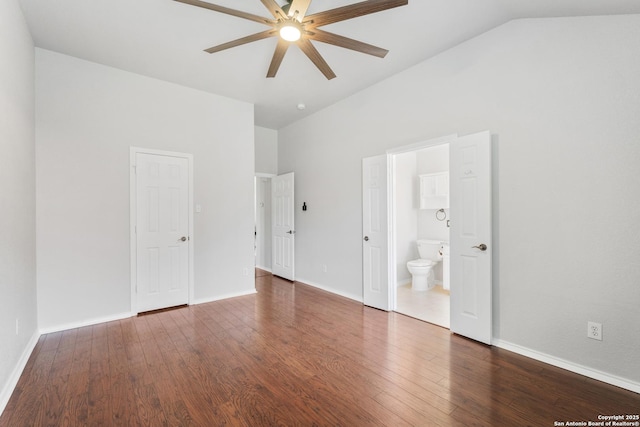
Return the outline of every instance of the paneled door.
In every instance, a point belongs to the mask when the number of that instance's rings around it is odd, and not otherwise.
[[[137,152],[135,156],[136,220],[135,230],[136,242],[135,273],[136,295],[136,312],[142,312],[185,304],[189,302],[189,163],[187,158]]]
[[[450,285],[451,305],[450,310],[450,331],[487,344],[491,344],[492,330],[492,262],[491,161],[491,137],[488,131],[457,138],[450,146],[450,190],[451,194],[450,261]]]
[[[272,255],[272,272],[273,274],[292,281],[295,280],[295,224],[294,211],[295,207],[294,200],[294,172],[272,178]]]
[[[387,155],[363,158],[363,188],[363,230],[362,234],[363,266],[363,301],[365,305],[384,310],[390,310],[390,293],[388,275],[388,254],[387,173]]]

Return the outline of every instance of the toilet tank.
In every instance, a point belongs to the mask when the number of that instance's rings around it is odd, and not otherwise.
[[[438,240],[418,240],[417,245],[420,259],[430,260],[434,260],[434,261],[442,259],[440,252],[442,246],[442,242]]]

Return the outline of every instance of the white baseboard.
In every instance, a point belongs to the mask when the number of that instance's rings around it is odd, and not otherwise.
[[[362,303],[363,299],[361,295],[355,295],[343,292],[338,291],[332,288],[327,287],[323,285],[318,284],[303,278],[296,278],[296,281],[328,292]]]
[[[623,378],[607,373],[577,364],[573,362],[543,353],[513,343],[493,338],[492,345],[496,346],[533,359],[597,380],[619,387],[632,391],[636,393],[640,393],[640,383]]]
[[[120,320],[134,316],[135,314],[128,312],[117,314],[75,322],[48,327],[40,329],[40,334],[45,334],[83,327],[113,321]]]
[[[37,330],[30,339],[25,348],[14,369],[9,377],[7,382],[0,393],[0,416],[6,407],[22,373],[41,335]]]
[[[262,270],[266,271],[270,273],[272,272],[270,268],[264,266],[256,265],[255,267]]]
[[[397,281],[396,286],[397,287],[399,287],[411,284],[412,283],[412,279],[410,277],[409,279],[401,280],[402,281]]]
[[[56,332],[103,323],[125,319],[137,315],[137,313],[126,312],[103,317],[90,319],[82,321],[53,326],[40,329],[40,334],[44,334]],[[227,294],[210,298],[206,298],[195,300],[190,304],[199,304],[221,300],[246,295],[255,294],[256,292],[255,288],[251,290],[243,292]]]
[[[202,304],[217,301],[236,297],[250,295],[257,293],[255,289],[247,291],[241,292],[236,293],[226,294],[219,296],[208,298],[204,298],[195,300],[192,304]]]

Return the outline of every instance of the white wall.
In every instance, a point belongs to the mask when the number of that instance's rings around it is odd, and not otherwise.
[[[272,174],[278,174],[277,162],[278,150],[277,152],[278,142],[278,131],[262,127],[255,126],[255,173]]]
[[[0,1],[0,86],[0,413],[4,409],[33,343],[33,338],[37,338],[37,318],[35,256],[35,175],[34,120],[34,47],[24,19],[16,0]],[[16,319],[19,323],[16,332]]]
[[[191,153],[194,157],[194,201],[202,206],[202,213],[195,213],[195,300],[200,302],[235,294],[250,292],[254,289],[253,218],[254,133],[252,105],[148,78],[44,50],[36,49],[37,260],[39,320],[41,329],[49,330],[121,316],[130,312],[129,190],[129,150],[132,146]]]
[[[396,283],[397,287],[411,281],[411,275],[407,269],[406,265],[408,261],[418,259],[418,254],[416,244],[418,233],[419,184],[417,176],[417,159],[416,152],[409,152],[396,155],[395,160],[396,175],[395,180],[396,226]]]
[[[463,135],[490,128],[494,136],[495,197],[494,204],[494,337],[558,359],[640,383],[640,332],[640,261],[640,180],[637,173],[640,162],[640,15],[512,21],[279,131],[279,171],[296,171],[296,197],[314,201],[314,206],[328,207],[323,217],[297,213],[296,274],[343,294],[362,296],[361,215],[361,159],[409,143],[456,133]],[[603,342],[585,338],[588,320],[603,322]],[[322,274],[317,265],[327,263],[330,274]]]

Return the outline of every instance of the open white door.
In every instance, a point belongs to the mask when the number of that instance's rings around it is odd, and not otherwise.
[[[294,280],[295,252],[294,194],[294,173],[289,173],[272,178],[271,184],[272,190],[272,270],[273,274],[292,281]]]
[[[152,154],[137,152],[135,156],[135,229],[136,248],[134,261],[136,301],[135,312],[142,312],[185,304],[189,303],[189,160],[185,157]]]
[[[451,321],[450,328],[452,332],[491,345],[492,331],[492,277],[491,270],[492,260],[491,197],[491,139],[489,130],[479,133],[458,138],[450,144],[450,191],[451,195],[450,264]]]
[[[387,181],[387,155],[382,155],[363,159],[363,292],[363,301],[365,305],[384,310],[390,310],[390,301],[388,277],[388,264]]]

